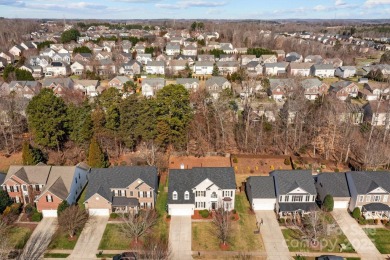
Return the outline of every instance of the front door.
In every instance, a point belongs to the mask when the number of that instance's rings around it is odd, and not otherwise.
[[[212,202],[212,210],[215,210],[216,208],[216,202]]]

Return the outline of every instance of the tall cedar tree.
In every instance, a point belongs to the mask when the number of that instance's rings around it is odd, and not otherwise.
[[[13,202],[11,198],[9,196],[7,192],[8,191],[2,190],[0,190],[0,214],[2,214],[4,210],[5,210],[7,206],[10,206]]]
[[[97,138],[92,138],[89,148],[88,159],[88,164],[90,167],[99,168],[105,168],[109,166],[109,164],[104,153],[103,152],[99,144],[96,139]]]
[[[68,128],[68,124],[67,107],[63,100],[59,97],[56,97],[51,89],[43,89],[40,93],[31,100],[27,107],[28,122],[30,131],[33,133],[35,142],[40,145],[50,148],[55,148],[59,151],[61,146],[65,140]]]
[[[215,64],[214,64],[212,72],[212,76],[219,76],[219,69],[217,65]]]
[[[39,149],[35,148],[33,148],[26,140],[23,144],[22,149],[22,156],[23,164],[26,165],[35,165],[39,163],[39,162],[43,162],[44,160],[42,153]]]
[[[93,134],[92,130],[93,126],[91,114],[91,108],[87,101],[81,106],[77,106],[71,103],[68,108],[69,126],[69,138],[77,144],[80,145],[87,143],[91,139]]]

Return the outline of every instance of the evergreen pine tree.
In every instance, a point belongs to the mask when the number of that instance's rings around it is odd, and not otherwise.
[[[106,157],[101,148],[99,144],[96,139],[97,138],[92,138],[89,148],[88,161],[88,165],[91,167],[100,168],[104,168],[108,167],[108,162],[106,159]]]

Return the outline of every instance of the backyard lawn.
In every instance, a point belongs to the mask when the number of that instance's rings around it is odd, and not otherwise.
[[[385,254],[390,254],[390,230],[383,228],[378,228],[374,229],[366,228],[364,230],[368,236],[372,241],[379,251],[380,253]]]
[[[236,209],[240,219],[237,221],[231,221],[232,236],[229,242],[229,250],[236,251],[263,251],[264,249],[263,243],[260,235],[255,235],[254,232],[256,229],[256,216],[249,213],[249,203],[246,199],[244,194],[238,194],[236,197]],[[219,247],[219,240],[211,233],[215,226],[210,222],[192,222],[192,251],[210,251],[221,250]]]
[[[326,238],[320,240],[320,248],[310,248],[307,243],[307,241],[301,239],[299,234],[297,230],[286,228],[288,229],[282,229],[282,232],[288,246],[290,252],[340,252],[340,244],[350,245],[342,252],[351,253],[355,252],[349,242],[347,238],[341,231],[333,218],[329,213],[325,216],[328,223],[329,224],[337,225],[331,229],[338,231],[333,234],[327,234]]]
[[[15,226],[11,228],[10,229],[8,234],[10,246],[13,248],[18,249],[23,249],[23,248],[28,240],[32,233],[32,231],[30,228],[24,227]]]
[[[116,224],[108,223],[105,230],[101,242],[100,240],[99,250],[125,250],[130,248],[130,239],[124,236],[121,230],[120,224]]]

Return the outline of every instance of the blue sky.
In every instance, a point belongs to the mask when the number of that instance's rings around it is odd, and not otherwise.
[[[390,19],[390,0],[212,0],[95,0],[0,0],[0,16],[10,18],[57,18],[114,19],[150,19],[165,18],[178,19],[182,18],[193,19],[279,19],[291,18],[350,19],[354,18],[365,19]]]

